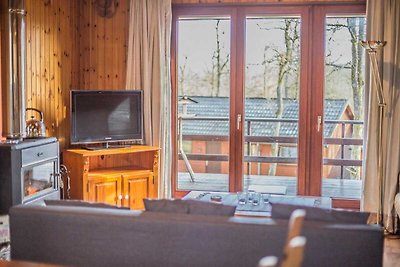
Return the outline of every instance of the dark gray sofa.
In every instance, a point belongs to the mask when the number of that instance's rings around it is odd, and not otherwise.
[[[11,209],[10,213],[11,249],[11,259],[34,261],[76,266],[161,266],[165,267],[189,266],[193,267],[216,266],[256,266],[261,257],[271,255],[281,256],[287,231],[287,221],[255,218],[227,217],[149,212],[141,212],[125,210],[50,206],[19,206]],[[381,229],[367,225],[338,225],[326,223],[310,222],[305,222],[303,234],[307,239],[305,255],[303,266],[327,267],[332,266],[377,267],[382,266],[383,236]]]

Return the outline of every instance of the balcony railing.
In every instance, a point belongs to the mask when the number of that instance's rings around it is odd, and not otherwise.
[[[362,160],[356,159],[345,159],[344,146],[363,146],[363,140],[359,138],[353,138],[345,137],[346,125],[350,125],[353,129],[353,125],[362,125],[364,122],[357,120],[325,120],[324,123],[338,125],[341,127],[340,132],[342,137],[327,137],[323,138],[323,145],[340,145],[340,158],[323,158],[323,165],[337,166],[341,166],[341,178],[343,178],[344,167],[349,166],[362,166]],[[246,118],[246,133],[244,137],[244,142],[247,143],[247,147],[249,148],[251,144],[260,144],[264,143],[273,144],[297,145],[298,141],[298,137],[286,136],[258,136],[252,135],[252,125],[254,122],[273,123],[298,123],[298,119],[270,118]],[[297,157],[267,156],[259,156],[249,155],[250,153],[244,156],[244,162],[267,163],[290,164],[297,164]],[[183,130],[182,141],[229,141],[229,135],[194,135],[186,134]],[[229,159],[228,155],[220,154],[201,154],[187,153],[186,155],[189,160],[204,161],[228,161]],[[224,117],[193,117],[179,116],[178,121],[184,125],[185,121],[219,121],[228,122],[230,118]],[[182,159],[181,154],[178,158]]]

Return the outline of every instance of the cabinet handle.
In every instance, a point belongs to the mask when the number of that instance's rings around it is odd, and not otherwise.
[[[123,198],[122,194],[121,196],[120,194],[118,197],[119,200],[122,200]]]
[[[127,195],[129,194],[125,195],[125,200],[128,200],[129,199],[129,195]]]

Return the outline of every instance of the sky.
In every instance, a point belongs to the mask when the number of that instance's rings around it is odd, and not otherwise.
[[[179,38],[178,49],[179,53],[178,58],[180,64],[183,64],[184,57],[188,55],[187,64],[188,68],[195,72],[201,72],[208,68],[211,68],[211,56],[216,47],[216,41],[215,19],[186,19],[179,21]],[[253,19],[249,18],[246,24],[246,62],[250,64],[255,64],[261,61],[260,57],[264,52],[264,44],[268,42],[268,45],[283,49],[283,31],[274,29],[268,30],[260,30],[260,26],[263,27],[275,28],[281,25],[282,19],[278,18],[258,19]],[[348,41],[348,31],[344,29],[335,33],[335,38],[338,44],[332,51],[332,55],[334,59],[344,60],[351,57],[351,45]],[[220,37],[221,45],[225,53],[230,53],[230,40],[231,36],[230,27],[230,22],[229,18],[221,18],[220,27]],[[328,19],[328,23],[334,22],[334,19]]]
[[[197,92],[210,86],[206,81],[205,73],[212,68],[212,54],[216,48],[216,18],[200,19],[183,19],[179,21],[178,60],[180,66],[186,65],[186,72],[198,73],[198,77],[190,77],[191,81],[186,81],[184,88],[193,88],[193,86],[199,86],[193,91]],[[265,45],[269,47],[267,51],[267,58],[271,58],[277,53],[273,50],[281,51],[285,51],[284,40],[284,31],[276,28],[283,27],[284,17],[267,17],[262,18],[246,18],[246,97],[251,97],[264,95],[263,84],[263,75],[264,67],[261,63],[263,62]],[[351,60],[351,47],[350,36],[348,30],[344,28],[336,31],[332,40],[329,40],[329,36],[327,33],[326,44],[326,54],[329,50],[332,53],[330,59],[337,64],[343,64]],[[326,97],[333,98],[349,98],[352,105],[352,95],[350,75],[350,70],[342,70],[339,72],[335,73],[327,78],[325,91]],[[223,56],[230,53],[230,40],[231,36],[230,27],[230,20],[226,17],[221,17],[220,26],[220,44]],[[277,69],[276,61],[275,64],[269,64],[267,83],[269,87],[268,96],[276,97]],[[221,95],[229,95],[229,77],[227,74],[223,79],[222,84]],[[346,18],[339,18],[331,17],[327,19],[327,24],[346,24]],[[298,20],[301,24],[300,17],[289,17]],[[296,77],[293,77],[290,82],[296,81]],[[331,71],[327,67],[326,71]]]

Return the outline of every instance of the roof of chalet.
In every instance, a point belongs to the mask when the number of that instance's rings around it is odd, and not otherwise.
[[[224,97],[189,96],[199,103],[192,103],[187,105],[187,114],[196,117],[229,117],[229,97]],[[229,131],[228,120],[213,121],[207,120],[184,120],[183,125],[183,131],[184,135],[228,135]],[[250,118],[276,118],[277,102],[275,99],[258,98],[246,98],[245,103],[245,114],[246,120]],[[340,120],[349,103],[346,99],[331,99],[325,100],[324,107],[325,120]],[[250,127],[252,136],[277,136],[274,133],[277,122],[264,122],[252,121]],[[298,100],[288,99],[283,99],[283,110],[282,119],[298,119],[299,104]],[[282,122],[279,131],[279,136],[295,137],[298,136],[298,124],[293,122]],[[331,136],[337,124],[325,124],[324,131],[324,137]],[[179,113],[182,113],[182,105],[179,103]],[[245,125],[245,131],[247,134],[247,122]]]

